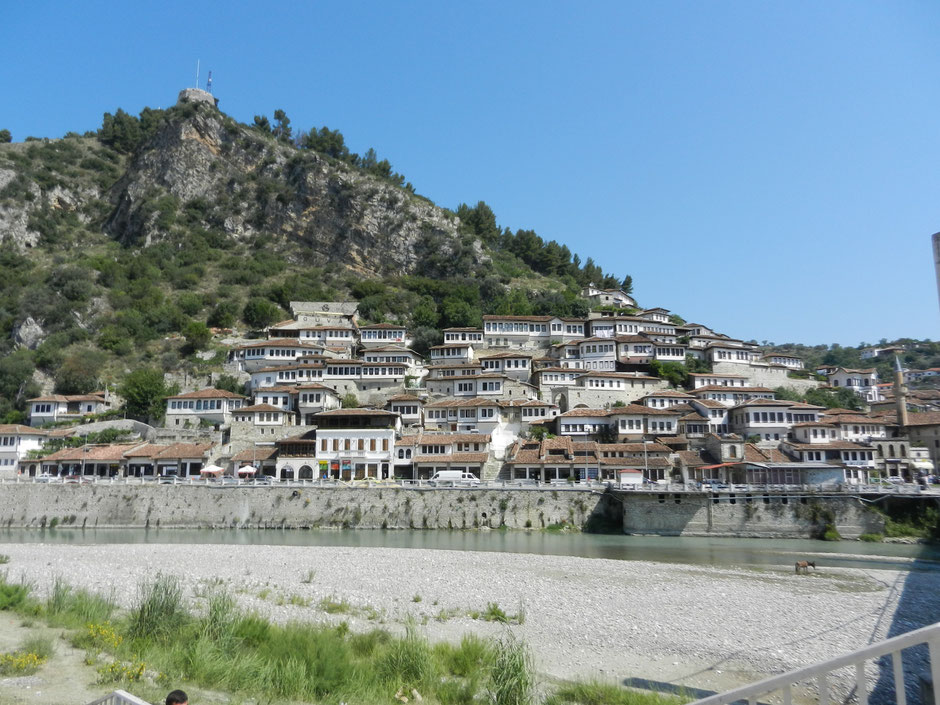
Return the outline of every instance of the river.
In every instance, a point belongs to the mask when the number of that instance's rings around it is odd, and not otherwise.
[[[56,528],[52,529],[0,529],[0,543],[97,544],[202,544],[357,547],[502,552],[705,565],[732,566],[738,565],[787,566],[800,559],[809,558],[826,565],[839,567],[898,570],[940,570],[940,547],[931,545],[870,543],[854,541],[827,542],[812,540],[785,540],[690,537],[630,536],[615,534],[560,533],[508,531],[332,530],[263,530],[245,529],[205,530],[169,529],[83,529]]]

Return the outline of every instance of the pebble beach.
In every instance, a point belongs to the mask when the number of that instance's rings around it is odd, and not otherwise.
[[[466,632],[498,637],[508,629],[531,646],[539,673],[546,679],[599,679],[616,683],[638,678],[719,691],[843,653],[940,619],[940,571],[825,568],[798,577],[790,567],[715,567],[542,555],[382,548],[137,544],[86,545],[4,544],[0,553],[8,555],[7,580],[26,580],[43,596],[57,577],[74,586],[112,595],[124,607],[134,604],[141,584],[161,573],[178,576],[197,610],[207,591],[225,587],[243,607],[276,621],[347,622],[352,629],[384,628],[401,633],[412,622],[432,640],[459,640]],[[492,603],[509,617],[509,624],[482,619]]]

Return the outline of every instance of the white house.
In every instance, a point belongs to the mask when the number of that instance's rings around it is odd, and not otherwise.
[[[315,414],[314,419],[317,428],[302,435],[278,441],[277,478],[282,479],[309,479],[321,477],[349,480],[369,478],[381,479],[390,477],[393,452],[396,434],[402,424],[398,415],[384,410],[368,409],[338,409]]]
[[[819,370],[827,376],[830,386],[837,388],[847,388],[851,390],[867,402],[876,402],[883,401],[883,396],[878,386],[878,376],[876,368],[854,369],[839,367],[830,367]]]
[[[484,332],[482,328],[463,327],[443,328],[444,343],[446,344],[467,342],[478,347],[483,347],[484,343]]]
[[[20,463],[30,451],[37,451],[42,448],[48,435],[47,431],[38,428],[17,424],[1,424],[0,429],[0,477],[12,477],[16,475]]]
[[[83,395],[47,395],[28,400],[29,406],[29,426],[38,427],[65,421],[79,421],[83,416],[101,413],[111,408],[112,404],[110,395],[106,392]]]
[[[359,335],[361,345],[366,348],[393,345],[408,347],[413,346],[413,341],[408,335],[404,326],[393,324],[380,323],[359,327]]]
[[[219,429],[230,424],[232,411],[246,405],[246,397],[226,390],[212,389],[204,389],[173,396],[167,398],[166,415],[166,427],[174,427],[207,424]]]

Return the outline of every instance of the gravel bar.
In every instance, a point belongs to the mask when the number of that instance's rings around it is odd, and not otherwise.
[[[713,567],[544,555],[380,548],[142,544],[107,545],[1,544],[0,553],[9,555],[8,580],[26,579],[44,596],[57,575],[71,585],[113,595],[124,606],[134,604],[140,583],[160,573],[180,576],[193,603],[199,605],[208,590],[224,585],[243,606],[276,621],[348,622],[352,629],[386,628],[399,633],[411,619],[433,640],[457,640],[468,632],[495,637],[509,629],[532,647],[540,673],[547,678],[599,678],[613,682],[636,677],[718,691],[834,656],[940,619],[940,571],[826,568],[805,576],[777,567]],[[524,614],[523,623],[505,625],[472,616],[483,612],[493,602],[510,616]],[[327,613],[324,601],[349,603],[345,613]]]

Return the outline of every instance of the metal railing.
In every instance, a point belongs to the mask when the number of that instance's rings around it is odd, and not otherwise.
[[[899,705],[907,705],[903,650],[924,644],[928,645],[929,674],[934,684],[940,683],[940,622],[878,643],[831,660],[798,669],[751,684],[695,701],[692,705],[725,705],[739,701],[746,701],[751,705],[756,705],[758,698],[775,693],[781,693],[783,705],[791,705],[794,687],[800,684],[815,685],[820,705],[826,705],[830,702],[831,676],[834,671],[845,668],[854,668],[855,699],[861,705],[867,705],[870,692],[865,668],[866,662],[890,655],[895,703]],[[940,687],[933,690],[933,705],[940,705]]]
[[[149,705],[151,704],[123,690],[116,690],[111,693],[93,701],[86,705]]]

